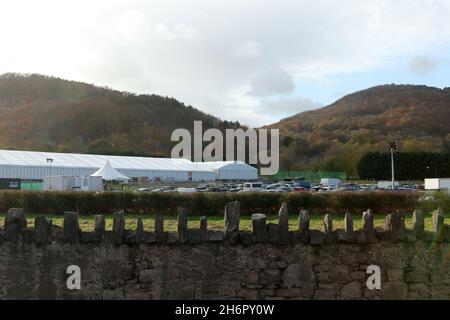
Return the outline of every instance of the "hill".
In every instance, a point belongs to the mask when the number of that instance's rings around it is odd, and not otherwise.
[[[220,129],[241,127],[239,122],[224,121],[171,98],[154,95],[138,95],[83,83],[38,75],[5,74],[0,76],[0,149],[10,149],[153,156],[169,156],[173,143],[169,141],[172,131],[177,128],[192,128],[194,120],[202,120],[205,129],[215,127]],[[281,168],[287,170],[319,169],[329,171],[346,171],[349,176],[356,176],[357,165],[362,155],[369,151],[386,151],[386,141],[397,140],[401,151],[417,151],[450,152],[450,88],[442,89],[423,86],[401,85],[382,85],[348,95],[327,107],[298,114],[266,127],[280,129],[281,137]]]
[[[78,82],[64,80],[40,75],[5,74],[0,77],[0,149],[36,150],[47,151],[138,155],[169,156],[173,144],[170,140],[170,135],[175,128],[193,128],[193,120],[202,120],[204,128],[216,127],[220,129],[239,127],[239,123],[223,121],[171,98],[154,95],[137,95],[127,92],[122,92]]]
[[[293,170],[308,169],[312,168],[333,171],[345,171],[351,176],[355,176],[357,164],[362,155],[369,151],[386,151],[386,142],[390,140],[398,140],[399,150],[406,151],[434,151],[441,152],[450,150],[450,88],[442,89],[423,86],[401,85],[382,85],[351,94],[326,107],[298,114],[266,127],[280,129],[281,141],[281,165],[284,169]]]

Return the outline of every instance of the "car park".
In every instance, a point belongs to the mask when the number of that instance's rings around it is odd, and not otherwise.
[[[263,181],[265,182],[256,181],[246,182],[241,184],[237,183],[202,183],[197,185],[187,187],[181,186],[165,186],[154,189],[152,192],[212,192],[216,193],[237,192],[271,192],[275,193],[288,192],[318,192],[322,193],[333,192],[373,192],[378,191],[382,192],[393,191],[389,189],[379,188],[375,183],[342,182],[337,186],[333,185],[315,184],[305,180],[299,181],[293,181]],[[396,186],[394,191],[401,192],[415,192],[423,189],[423,185],[408,182]],[[138,188],[135,192],[148,192],[152,189],[146,188]]]

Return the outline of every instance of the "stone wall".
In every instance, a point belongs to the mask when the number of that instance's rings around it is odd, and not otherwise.
[[[231,203],[225,207],[225,229],[221,231],[208,231],[206,218],[202,217],[199,230],[188,230],[187,225],[187,211],[179,208],[179,225],[177,233],[166,233],[163,228],[163,215],[156,216],[154,232],[145,231],[139,218],[136,230],[124,230],[124,212],[115,213],[112,231],[106,231],[104,217],[97,216],[94,232],[80,232],[77,213],[65,212],[64,228],[55,227],[46,217],[36,217],[35,228],[27,228],[23,209],[10,209],[7,214],[4,228],[0,232],[0,298],[5,299],[420,299],[450,299],[450,248],[448,226],[444,224],[443,212],[437,209],[433,214],[433,232],[423,232],[423,213],[415,211],[413,230],[406,230],[404,224],[404,213],[398,212],[388,216],[383,229],[373,229],[373,217],[370,211],[363,213],[363,229],[354,231],[351,214],[345,216],[345,229],[339,230],[333,229],[331,215],[325,215],[323,230],[309,230],[309,212],[300,211],[298,231],[287,230],[288,212],[284,204],[280,210],[278,224],[266,224],[265,215],[257,214],[253,216],[253,232],[239,231],[239,203]],[[367,269],[371,264],[381,267],[381,290],[369,290],[366,285]],[[66,272],[69,265],[78,265],[81,270],[81,290],[68,290],[66,283],[68,276]]]

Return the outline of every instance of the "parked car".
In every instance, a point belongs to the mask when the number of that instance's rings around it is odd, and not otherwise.
[[[263,191],[278,190],[279,190],[282,192],[289,192],[291,191],[291,187],[289,184],[281,183],[274,183],[276,184],[272,184],[265,187]]]
[[[320,192],[335,192],[340,190],[336,187],[328,186],[324,185],[326,186],[321,186],[319,190],[317,191]]]
[[[322,187],[322,185],[313,185],[310,187],[310,191],[313,191],[318,192]]]
[[[197,185],[196,190],[198,192],[208,192],[210,187],[208,184],[202,184],[198,186]]]
[[[209,188],[207,192],[226,192],[229,190],[224,186],[213,186]]]
[[[371,192],[376,190],[377,189],[377,185],[373,184],[361,184],[360,186],[359,184],[360,190],[360,191],[364,191]]]
[[[272,189],[264,189],[259,192],[265,192],[278,193],[287,192],[287,191],[282,189],[276,188]]]
[[[257,192],[262,190],[263,188],[263,184],[260,182],[247,182],[243,184],[243,189],[239,192]]]
[[[293,187],[296,188],[300,187],[301,188],[307,189],[307,190],[311,188],[311,183],[308,181],[297,181],[299,182],[295,182]]]
[[[228,192],[239,192],[241,190],[238,185],[229,185],[228,188]]]
[[[152,192],[177,192],[177,189],[173,186],[165,186],[163,187],[154,189]]]
[[[196,188],[177,188],[177,192],[182,193],[193,193],[197,192]]]
[[[309,190],[305,188],[300,186],[295,186],[292,188],[292,192],[306,192]]]
[[[355,183],[342,183],[339,188],[340,191],[359,191],[360,189],[359,185]]]

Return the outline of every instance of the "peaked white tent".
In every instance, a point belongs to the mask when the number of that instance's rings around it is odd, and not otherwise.
[[[127,182],[129,179],[128,177],[122,174],[118,171],[112,167],[112,166],[108,159],[103,166],[97,171],[93,174],[91,176],[97,177],[101,177],[103,180],[108,181],[123,181]]]

